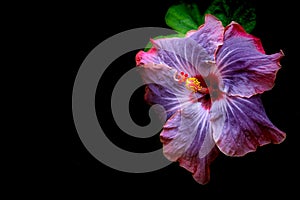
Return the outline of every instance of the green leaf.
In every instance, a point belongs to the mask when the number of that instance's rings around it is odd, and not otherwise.
[[[174,5],[169,8],[165,16],[165,21],[168,26],[180,33],[184,34],[189,31],[193,29],[198,29],[198,28],[203,22],[203,16],[201,16],[200,12],[197,5],[195,4],[189,4],[181,3],[183,4]]]
[[[175,34],[172,34],[164,36],[161,35],[161,36],[154,37],[153,39],[169,38],[177,37],[181,38],[185,36],[185,34],[179,33]],[[149,42],[148,43],[144,49],[145,52],[149,50],[152,46],[152,44],[153,43]]]
[[[204,20],[202,15],[200,13],[198,6],[195,4],[188,4],[187,7],[189,8],[192,19],[193,19],[197,26],[197,30],[198,28],[202,23],[203,25]]]
[[[214,0],[210,6],[208,8],[205,13],[206,14],[211,14],[215,16],[221,20],[224,26],[228,25],[231,21],[235,21],[241,25],[242,25],[245,30],[249,33],[255,28],[256,22],[256,15],[254,6],[251,3],[251,1],[241,0]]]

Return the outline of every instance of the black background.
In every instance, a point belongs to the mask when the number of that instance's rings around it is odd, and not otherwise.
[[[81,2],[64,5],[53,5],[45,6],[46,13],[40,12],[47,16],[45,23],[50,26],[45,28],[55,39],[56,50],[54,54],[59,56],[59,66],[55,67],[62,81],[61,89],[65,100],[60,100],[68,104],[63,108],[67,113],[63,119],[62,124],[64,140],[59,139],[61,135],[57,139],[63,141],[59,155],[62,160],[54,159],[53,163],[56,171],[52,178],[54,191],[68,191],[70,195],[82,193],[87,195],[94,194],[99,198],[106,194],[113,196],[132,197],[144,198],[150,195],[154,198],[160,198],[161,196],[172,197],[182,194],[187,198],[195,197],[200,198],[227,194],[232,197],[238,197],[242,198],[251,195],[259,197],[263,195],[270,196],[289,196],[295,193],[299,182],[299,170],[296,163],[298,159],[297,148],[297,121],[300,115],[297,103],[297,94],[299,90],[297,80],[298,67],[294,61],[296,57],[294,49],[296,45],[297,32],[295,28],[299,22],[293,9],[297,6],[291,1],[270,2],[262,1],[254,1],[257,12],[257,24],[252,33],[261,39],[267,54],[275,53],[282,49],[286,56],[281,60],[282,68],[278,71],[275,87],[262,95],[263,104],[270,119],[277,127],[287,133],[287,138],[282,144],[276,145],[270,144],[260,148],[255,152],[239,158],[232,158],[221,155],[211,164],[211,181],[206,185],[200,185],[194,181],[190,173],[174,163],[163,169],[151,173],[137,174],[121,172],[107,167],[94,158],[85,148],[81,142],[74,126],[71,107],[72,90],[77,71],[85,58],[93,48],[109,37],[126,30],[141,27],[167,27],[164,20],[165,14],[169,6],[179,1],[140,1],[135,3],[111,1],[95,4]],[[146,139],[136,139],[128,136],[120,131],[113,122],[109,108],[111,91],[116,82],[126,71],[135,66],[134,56],[136,51],[120,57],[109,67],[100,81],[96,96],[96,108],[100,123],[109,139],[117,145],[125,149],[136,152],[146,152],[160,148],[159,135]],[[140,125],[147,124],[147,106],[143,101],[143,90],[141,89],[133,95],[131,103],[135,105],[130,107],[133,119]],[[208,6],[211,1],[199,1],[201,12]]]

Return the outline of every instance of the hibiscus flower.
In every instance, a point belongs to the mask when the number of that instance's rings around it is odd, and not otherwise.
[[[145,100],[151,104],[160,104],[165,108],[167,120],[160,134],[160,138],[163,145],[163,152],[167,159],[174,161],[178,161],[180,165],[192,173],[195,180],[201,184],[209,183],[210,175],[209,165],[215,159],[219,152],[229,156],[241,156],[254,151],[260,146],[270,143],[281,143],[286,137],[285,133],[274,126],[267,116],[261,101],[260,95],[274,86],[276,74],[280,68],[280,60],[283,56],[282,52],[266,55],[260,40],[254,36],[246,32],[241,25],[233,21],[224,28],[222,22],[212,15],[208,14],[205,17],[205,23],[196,30],[189,31],[184,38],[168,38],[151,40],[153,47],[147,52],[141,51],[136,54],[136,64],[146,85]]]

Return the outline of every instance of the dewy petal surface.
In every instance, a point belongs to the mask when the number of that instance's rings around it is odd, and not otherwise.
[[[281,143],[285,138],[285,133],[280,130],[271,123],[265,112],[259,95],[255,95],[250,98],[230,97],[214,102],[211,109],[210,113],[213,130],[213,138],[220,150],[225,154],[231,156],[242,156],[250,152],[255,151],[257,147],[270,143]]]
[[[279,60],[283,57],[283,53],[281,52],[270,55],[266,55],[259,39],[245,32],[243,28],[238,23],[233,22],[225,28],[224,43],[218,50],[216,54],[216,62],[224,84],[224,92],[231,96],[251,97],[253,95],[262,93],[267,90],[269,90],[273,87],[277,72],[280,68]]]

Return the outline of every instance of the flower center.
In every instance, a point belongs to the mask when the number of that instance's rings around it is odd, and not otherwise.
[[[201,91],[202,87],[200,83],[197,78],[191,77],[189,78],[187,78],[185,84],[186,88],[194,92],[196,92]]]
[[[180,72],[178,75],[177,71],[174,75],[174,80],[181,84],[181,83],[185,83],[186,88],[191,91],[197,93],[195,92],[205,93],[203,94],[208,94],[209,92],[207,87],[203,79],[200,79],[200,80],[196,77],[188,77],[188,74],[184,73],[185,72]],[[202,87],[201,83],[201,81],[204,85]]]

